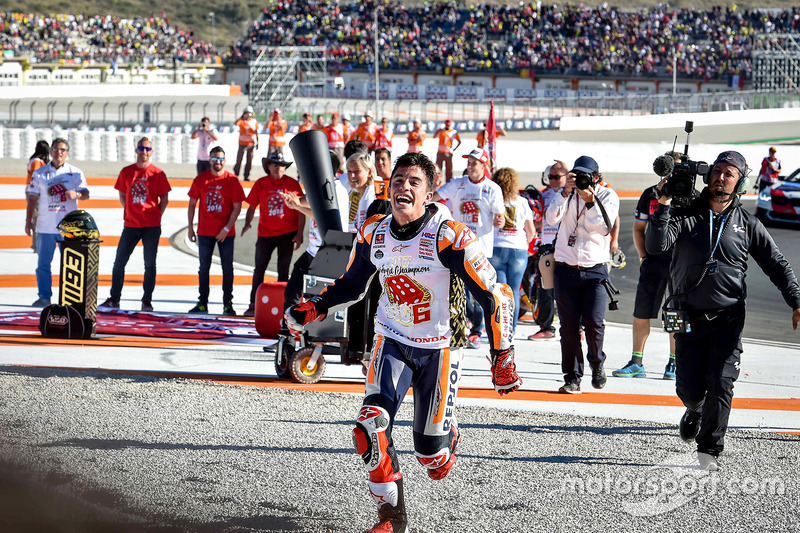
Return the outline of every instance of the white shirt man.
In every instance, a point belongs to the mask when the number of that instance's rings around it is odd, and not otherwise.
[[[592,372],[592,387],[599,389],[605,387],[606,377],[603,366],[605,359],[603,349],[606,296],[605,285],[608,279],[607,263],[609,259],[610,234],[619,209],[619,198],[614,191],[599,184],[602,178],[596,161],[588,156],[581,156],[576,161],[564,187],[547,209],[545,219],[549,225],[560,224],[555,243],[555,262],[554,290],[561,326],[562,371],[565,383],[558,391],[571,394],[580,393],[580,384],[584,371],[584,359],[579,327],[584,326],[587,346],[587,356]]]
[[[33,228],[32,216],[34,208],[38,203],[38,217],[36,221],[36,251],[38,255],[36,274],[39,298],[32,304],[36,307],[44,307],[50,304],[52,293],[52,284],[51,265],[57,242],[62,240],[58,225],[65,215],[77,209],[79,200],[87,200],[89,196],[88,186],[83,172],[67,162],[69,146],[65,139],[55,138],[51,147],[51,162],[35,171],[27,188],[26,234],[31,235]]]

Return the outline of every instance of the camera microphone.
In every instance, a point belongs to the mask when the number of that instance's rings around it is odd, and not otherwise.
[[[656,158],[653,163],[653,170],[658,176],[663,177],[670,175],[673,171],[675,163],[673,157],[666,155],[661,155]]]

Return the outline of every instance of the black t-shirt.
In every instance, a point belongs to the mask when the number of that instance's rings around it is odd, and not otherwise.
[[[636,221],[647,222],[651,216],[655,213],[659,205],[658,201],[659,193],[656,184],[644,190],[637,203],[636,210],[634,215]],[[672,254],[672,249],[668,251],[657,255],[647,254],[651,257],[666,258],[670,258]],[[692,194],[692,201],[700,195],[695,189]],[[673,217],[677,208],[673,206],[671,212]]]

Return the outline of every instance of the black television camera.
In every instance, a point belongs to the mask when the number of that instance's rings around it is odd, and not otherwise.
[[[668,176],[667,181],[660,194],[672,197],[675,204],[680,205],[688,205],[692,198],[697,175],[706,175],[709,171],[709,165],[703,161],[690,161],[688,154],[690,134],[693,130],[693,121],[686,121],[684,130],[687,134],[685,148],[680,161],[675,163],[671,156],[665,155],[657,157],[653,164],[654,172],[661,177]]]

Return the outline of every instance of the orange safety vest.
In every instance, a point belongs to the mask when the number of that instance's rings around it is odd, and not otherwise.
[[[381,148],[385,148],[392,149],[393,133],[391,130],[386,129],[388,130],[379,129],[377,133],[375,144],[376,149]]]
[[[239,140],[239,145],[246,146],[250,146],[255,144],[255,136],[259,127],[258,121],[254,118],[246,119],[240,118],[234,124],[239,127],[240,131]]]
[[[281,147],[285,145],[285,138],[284,136],[288,128],[288,124],[284,119],[279,122],[272,120],[268,122],[269,140],[269,145]]]
[[[373,122],[371,125],[367,126],[365,122],[361,122],[356,130],[356,138],[361,141],[365,143],[370,150],[374,149],[375,142],[378,128],[377,124]]]
[[[310,124],[304,124],[300,125],[298,132],[300,133],[311,130],[316,129],[316,126],[312,123],[308,123]]]
[[[425,131],[421,130],[420,131],[412,130],[408,135],[408,152],[420,152],[422,148],[423,143],[426,137]]]
[[[458,133],[455,129],[447,130],[443,129],[439,131],[438,136],[439,143],[438,148],[438,153],[452,154],[453,150],[452,148],[454,140],[460,140]]]
[[[330,125],[325,128],[325,132],[327,136],[328,140],[328,144],[330,149],[343,148],[345,144],[344,139],[344,133],[343,129],[342,124],[335,125],[337,126]]]

